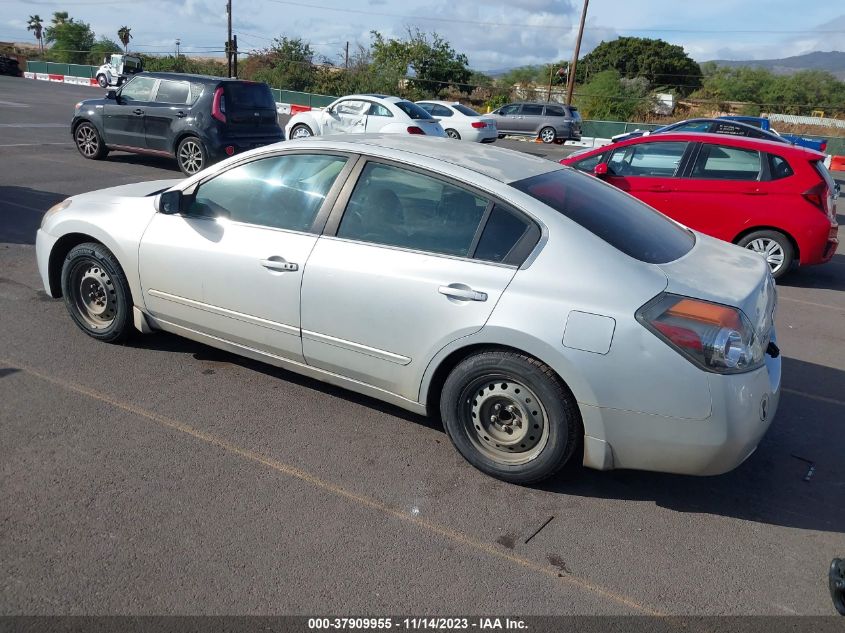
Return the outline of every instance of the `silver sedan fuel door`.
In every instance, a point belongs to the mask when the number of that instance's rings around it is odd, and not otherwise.
[[[154,318],[177,328],[186,328],[267,353],[302,362],[299,297],[303,269],[317,239],[323,210],[348,172],[349,158],[341,155],[288,153],[239,164],[203,182],[182,200],[182,208],[174,213],[156,213],[141,241],[139,256],[139,268],[145,306]]]
[[[495,232],[492,246],[485,230],[498,210],[487,196],[420,171],[372,161],[366,164],[346,204],[342,217],[333,216],[310,258],[303,281],[302,298],[303,350],[308,363],[416,401],[423,372],[435,353],[454,340],[480,330],[518,268],[506,258],[528,230],[528,220]]]

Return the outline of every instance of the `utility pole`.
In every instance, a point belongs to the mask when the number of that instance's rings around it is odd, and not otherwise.
[[[572,61],[568,70],[568,75],[566,99],[566,104],[571,105],[575,82],[575,74],[585,23],[589,0],[584,0],[579,29],[576,42]]]
[[[233,64],[233,71],[232,76],[237,78],[238,74],[238,52],[237,35],[235,34],[232,38],[233,46],[232,44]]]
[[[349,64],[349,43],[347,40],[345,47],[345,69],[348,70]]]
[[[553,72],[554,64],[550,64],[550,68],[548,86],[547,98],[547,102],[551,102],[551,92],[552,86]]]
[[[226,49],[228,73],[228,77],[232,77],[232,11],[231,0],[227,0],[226,11],[227,9],[227,20],[228,24]]]
[[[178,37],[175,41],[176,51],[176,57],[178,60],[179,54],[180,43],[181,43],[179,38]]]

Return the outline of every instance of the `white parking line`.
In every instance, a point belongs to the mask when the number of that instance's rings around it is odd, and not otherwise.
[[[784,301],[808,305],[816,307],[837,310],[841,311],[845,311],[845,306],[835,306],[824,304],[803,300],[790,298],[788,297],[779,296],[778,299],[780,301]]]
[[[69,124],[65,123],[0,123],[0,128],[67,128]]]
[[[5,144],[0,144],[0,147],[27,147],[31,146],[54,145],[71,145],[74,143],[68,142],[41,142],[39,143],[27,143]]]
[[[17,108],[26,108],[30,107],[29,105],[21,103],[0,100],[0,106],[12,107]]]

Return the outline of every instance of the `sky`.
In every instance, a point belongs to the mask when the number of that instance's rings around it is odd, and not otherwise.
[[[353,0],[233,0],[233,27],[241,51],[266,47],[276,36],[298,37],[310,42],[317,54],[335,63],[341,62],[346,41],[354,51],[356,44],[368,45],[372,29],[390,37],[401,37],[409,27],[438,32],[459,52],[467,54],[472,69],[486,71],[571,58],[583,0]],[[762,59],[786,57],[816,50],[845,50],[845,7],[837,0],[809,0],[796,12],[796,0],[711,0],[705,4],[671,0],[591,0],[581,52],[582,56],[602,41],[621,36],[657,37],[681,46],[697,61],[716,59]],[[155,52],[172,51],[179,37],[183,53],[221,50],[226,34],[226,0],[80,0],[76,1],[0,0],[0,41],[35,41],[25,27],[29,15],[37,13],[48,23],[53,11],[68,11],[70,16],[89,23],[98,36],[103,35],[117,41],[117,29],[126,24],[133,34],[130,50]]]

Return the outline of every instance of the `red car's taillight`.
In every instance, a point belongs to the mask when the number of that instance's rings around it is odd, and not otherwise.
[[[479,121],[475,121],[471,123],[471,126],[476,129],[482,129],[486,127],[488,125],[484,122]]]
[[[829,194],[827,184],[823,182],[821,182],[809,189],[802,194],[805,199],[825,214],[829,213],[826,207]]]
[[[414,135],[425,135],[425,132],[420,128],[416,126],[410,126],[406,129],[408,133]]]
[[[825,152],[827,147],[827,143],[826,141],[822,141],[820,146],[820,150],[821,152]]]
[[[212,117],[222,122],[226,122],[224,88],[221,86],[216,89],[213,96],[212,107]]]
[[[746,316],[737,308],[682,296],[664,293],[638,311],[637,319],[674,349],[705,370],[723,373],[732,373],[752,370],[762,365],[766,342],[760,340]]]

